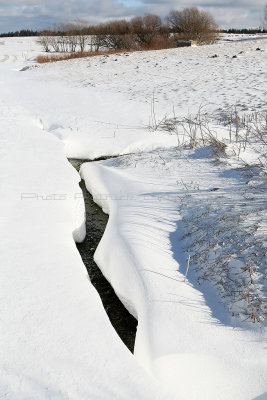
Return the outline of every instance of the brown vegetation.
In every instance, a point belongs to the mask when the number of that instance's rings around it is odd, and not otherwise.
[[[160,50],[164,49],[178,47],[174,45],[174,40],[168,39],[163,36],[161,36],[156,39],[152,41],[148,47],[147,46],[137,47],[129,49],[125,48],[119,49],[100,50],[77,52],[66,53],[56,54],[52,54],[40,55],[35,59],[39,63],[47,63],[67,60],[71,59],[91,57],[99,56],[116,54],[134,52],[145,50]]]
[[[111,50],[103,51],[96,51],[80,52],[66,53],[60,54],[40,55],[35,60],[39,63],[45,63],[61,61],[72,59],[90,57],[109,55],[122,53],[129,52],[127,49],[119,50],[109,49]]]
[[[135,17],[128,21],[124,19],[115,20],[93,26],[86,26],[85,21],[77,21],[74,23],[57,25],[51,29],[40,32],[40,37],[39,42],[42,46],[45,52],[68,53],[61,56],[38,57],[38,60],[44,60],[53,61],[81,57],[83,53],[85,57],[89,56],[98,55],[100,51],[107,51],[111,50],[120,51],[155,50],[190,45],[192,40],[199,44],[210,43],[216,40],[218,28],[213,18],[209,13],[199,10],[195,7],[180,10],[172,10],[166,18],[165,24],[158,15],[151,14]],[[86,45],[90,47],[90,52],[86,52]]]

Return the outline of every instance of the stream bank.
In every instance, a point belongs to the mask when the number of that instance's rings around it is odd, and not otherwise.
[[[102,301],[103,305],[112,325],[123,342],[131,352],[133,352],[137,325],[137,321],[126,309],[117,296],[109,282],[105,278],[98,266],[94,261],[94,253],[104,233],[108,220],[108,215],[104,213],[100,207],[94,202],[92,196],[87,190],[84,182],[82,179],[80,186],[82,190],[85,203],[86,215],[86,236],[84,242],[76,244],[78,250],[86,267],[92,283],[98,292]],[[69,159],[69,161],[75,169],[79,171],[81,165],[83,164],[84,160]]]

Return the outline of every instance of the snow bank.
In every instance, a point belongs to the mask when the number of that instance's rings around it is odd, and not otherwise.
[[[91,283],[74,242],[84,238],[84,205],[79,184],[80,176],[66,159],[62,143],[52,135],[46,133],[38,127],[36,120],[9,103],[11,95],[7,84],[1,92],[0,124],[0,170],[1,188],[0,207],[1,211],[0,274],[0,397],[11,400],[78,399],[97,399],[101,400],[120,399],[172,399],[156,381],[147,375],[121,341],[111,325],[98,295]],[[6,79],[7,75],[0,69],[0,78]]]
[[[213,189],[218,187],[235,201],[235,191],[240,190],[239,183],[234,176],[230,178],[224,176],[222,166],[215,166],[210,159],[208,152],[176,151],[172,152],[157,152],[105,161],[83,164],[81,174],[89,191],[93,194],[94,199],[110,216],[106,231],[95,254],[95,260],[122,300],[132,313],[138,317],[138,326],[135,349],[135,355],[146,370],[156,377],[174,392],[189,400],[209,399],[250,400],[267,391],[267,366],[264,347],[267,329],[248,326],[230,318],[213,289],[209,287],[199,287],[194,278],[194,272],[190,270],[190,284],[184,277],[187,262],[184,250],[181,246],[183,202],[185,208],[190,210],[190,196],[191,192],[208,203],[213,197]]]

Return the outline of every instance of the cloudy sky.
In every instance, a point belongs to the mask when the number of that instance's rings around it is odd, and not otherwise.
[[[267,3],[267,0],[195,0],[192,2],[189,0],[45,0],[0,0],[0,32],[6,32],[25,28],[32,29],[41,29],[46,28],[55,23],[72,21],[78,18],[94,23],[114,18],[128,18],[138,15],[143,15],[147,13],[155,13],[163,17],[172,9],[180,9],[186,7],[196,6],[212,13],[216,21],[222,28],[233,27],[258,27],[262,22],[264,5]]]

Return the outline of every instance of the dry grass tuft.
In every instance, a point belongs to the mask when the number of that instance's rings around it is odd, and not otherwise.
[[[110,49],[112,50],[102,51],[96,51],[80,52],[76,52],[59,54],[43,55],[39,55],[35,60],[39,63],[47,63],[61,61],[73,59],[91,57],[107,55],[122,53],[128,53],[134,51],[132,50],[116,50]]]

